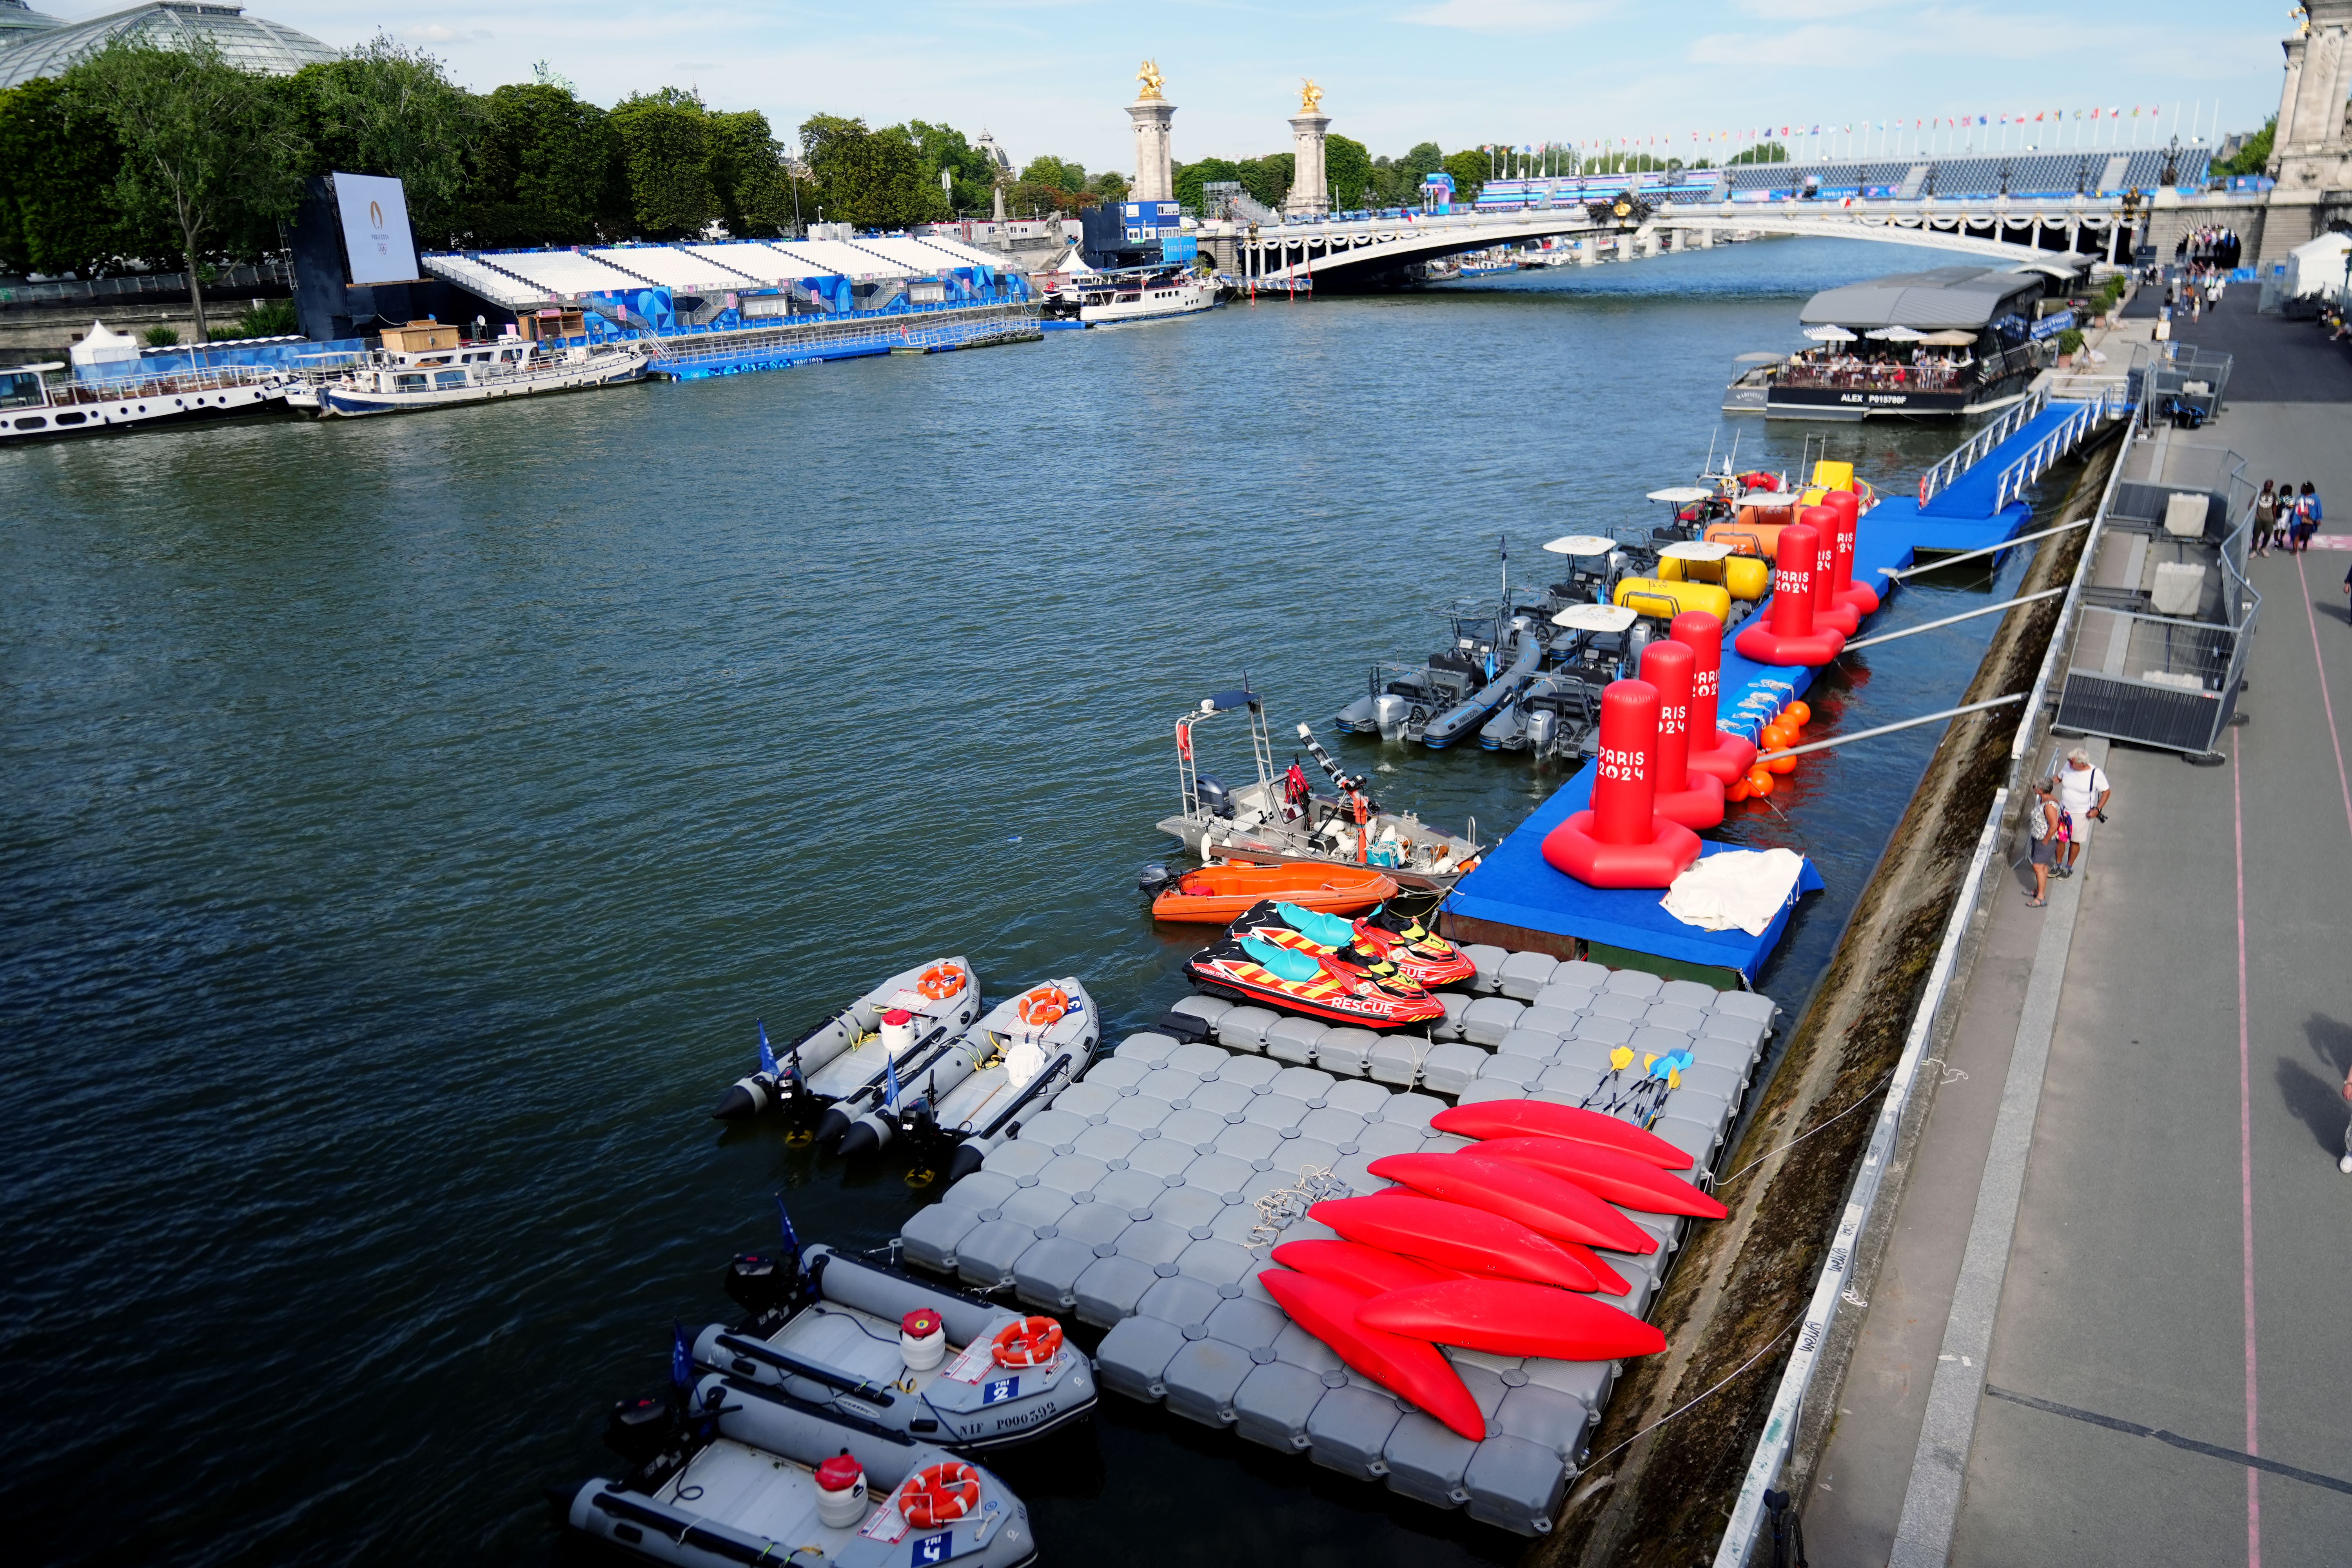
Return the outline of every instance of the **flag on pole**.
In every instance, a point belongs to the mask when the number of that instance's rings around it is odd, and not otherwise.
[[[886,1058],[886,1072],[884,1106],[887,1112],[894,1117],[898,1114],[900,1094],[900,1087],[895,1072],[895,1061]]]

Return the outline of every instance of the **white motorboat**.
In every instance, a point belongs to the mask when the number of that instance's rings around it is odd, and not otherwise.
[[[1156,268],[1104,272],[1086,277],[1074,285],[1080,296],[1079,319],[1089,327],[1161,319],[1201,312],[1215,307],[1218,290],[1214,279],[1196,277],[1182,268]]]
[[[571,343],[581,317],[574,310],[541,330],[535,318],[523,318],[529,329],[547,335],[514,335],[479,342],[462,339],[457,327],[427,321],[385,330],[382,346],[358,363],[331,371],[302,373],[283,385],[288,405],[326,416],[359,416],[603,386],[642,379],[653,362],[654,348],[643,340]]]
[[[233,366],[50,384],[47,374],[66,368],[59,363],[0,368],[0,447],[43,439],[263,412],[277,405],[284,395],[276,373],[257,366]]]

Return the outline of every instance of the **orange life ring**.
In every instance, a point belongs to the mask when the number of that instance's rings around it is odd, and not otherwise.
[[[918,988],[923,995],[933,1000],[940,1000],[957,994],[962,989],[965,980],[963,973],[956,965],[934,965],[920,977]]]
[[[949,1461],[920,1470],[901,1488],[898,1505],[910,1525],[919,1529],[929,1529],[959,1520],[975,1510],[982,1499],[978,1471],[967,1462]]]
[[[1042,1316],[1029,1316],[1001,1330],[992,1341],[992,1357],[998,1364],[1011,1368],[1038,1367],[1051,1363],[1058,1354],[1065,1336],[1061,1326],[1055,1320]]]
[[[1070,996],[1058,987],[1044,986],[1021,996],[1015,1004],[1016,1015],[1023,1023],[1035,1026],[1045,1026],[1060,1020],[1069,1012]]]

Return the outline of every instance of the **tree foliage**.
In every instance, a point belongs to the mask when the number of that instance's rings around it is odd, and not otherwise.
[[[623,237],[629,231],[629,205],[617,135],[602,108],[579,100],[567,87],[549,82],[501,85],[485,99],[482,132],[476,146],[475,174],[466,222],[471,245],[480,248],[578,245]]]
[[[1364,144],[1345,136],[1328,135],[1325,143],[1326,174],[1334,209],[1350,211],[1365,207],[1367,193],[1373,191],[1374,166],[1370,153]]]
[[[779,236],[795,221],[796,195],[779,144],[764,114],[755,110],[710,113],[708,117],[708,142],[711,181],[719,201],[722,219],[730,234],[742,238]]]
[[[153,228],[142,235],[108,195],[123,163],[123,152],[110,121],[62,79],[37,79],[0,93],[0,269],[89,277],[117,266],[125,256],[171,253],[171,237]]]
[[[902,128],[918,151],[932,184],[939,185],[942,170],[948,174],[951,185],[948,192],[949,205],[958,213],[987,213],[992,209],[994,189],[1001,172],[988,154],[974,147],[961,132],[950,126],[912,120]]]
[[[462,237],[473,186],[472,157],[486,121],[484,101],[450,82],[440,61],[383,36],[333,61],[306,66],[281,88],[311,151],[311,174],[341,172],[394,176],[403,182],[412,227],[424,246],[443,249]]]
[[[863,120],[817,114],[799,128],[803,148],[826,222],[848,222],[859,227],[891,229],[950,216],[949,197],[926,163],[912,135],[902,125],[870,132]]]
[[[1488,179],[1491,166],[1488,154],[1474,150],[1465,150],[1446,156],[1442,170],[1453,177],[1455,188],[1454,199],[1458,203],[1473,203]]]
[[[1788,161],[1788,148],[1778,141],[1767,141],[1748,147],[1725,160],[1727,166],[1784,163]]]
[[[654,93],[634,95],[615,106],[609,118],[619,142],[632,226],[635,237],[652,240],[699,237],[720,215],[719,196],[711,174],[707,112],[693,93],[667,87]]]
[[[2214,174],[2221,175],[2253,175],[2266,173],[2273,153],[2277,117],[2273,114],[2262,129],[2251,136],[2231,158],[2215,167]]]
[[[207,335],[200,268],[217,244],[289,216],[299,199],[307,148],[283,98],[266,78],[228,66],[208,38],[173,48],[117,39],[74,71],[76,91],[110,123],[124,155],[112,189],[125,217],[143,227],[167,224],[174,234],[185,266],[198,342]]]

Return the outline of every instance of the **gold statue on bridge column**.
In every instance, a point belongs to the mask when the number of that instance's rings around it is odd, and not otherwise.
[[[1324,91],[1310,79],[1302,79],[1301,113],[1318,113]]]
[[[1153,60],[1146,59],[1141,64],[1136,79],[1142,84],[1138,101],[1160,100],[1163,96],[1164,77]]]

